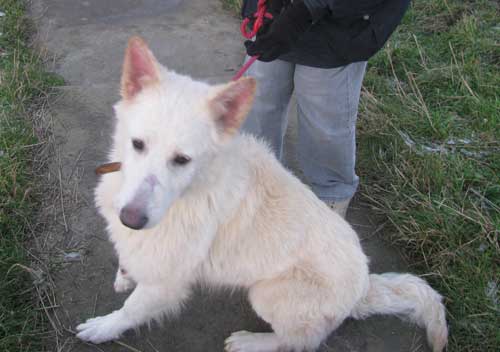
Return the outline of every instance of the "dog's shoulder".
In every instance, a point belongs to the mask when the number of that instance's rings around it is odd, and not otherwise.
[[[234,143],[235,147],[233,150],[240,155],[249,159],[250,160],[271,160],[276,159],[269,144],[263,138],[259,137],[243,132],[234,139]]]

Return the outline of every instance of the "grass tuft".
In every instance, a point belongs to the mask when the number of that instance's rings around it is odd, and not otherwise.
[[[490,1],[422,0],[412,3],[411,9],[385,49],[370,61],[366,77],[359,126],[359,171],[363,180],[363,194],[378,210],[386,215],[392,225],[388,235],[408,254],[418,271],[431,274],[427,277],[435,288],[445,296],[450,326],[450,351],[494,351],[500,344],[500,307],[499,303],[500,231],[500,99],[498,4]]]
[[[239,14],[240,12],[243,0],[222,0],[222,3],[224,7],[232,11],[236,14]]]
[[[25,15],[25,1],[0,0],[0,9],[5,15],[0,18],[0,211],[0,351],[42,351],[41,338],[47,331],[44,313],[38,309],[36,288],[33,284],[35,271],[30,268],[31,259],[25,247],[32,230],[30,221],[35,213],[37,202],[34,166],[35,151],[40,142],[30,117],[37,104],[51,87],[61,83],[60,79],[43,71],[41,59],[30,48],[28,40],[33,27]]]

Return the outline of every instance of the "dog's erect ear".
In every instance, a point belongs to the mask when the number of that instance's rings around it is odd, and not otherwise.
[[[124,100],[130,100],[135,96],[143,89],[147,86],[158,83],[160,78],[159,68],[159,64],[143,39],[139,37],[135,36],[129,39],[128,45],[126,50],[121,81],[121,95]]]
[[[229,83],[223,87],[219,88],[214,97],[210,99],[209,104],[210,110],[219,130],[228,135],[234,134],[242,124],[252,105],[256,86],[256,80],[250,77],[245,77],[233,82]]]

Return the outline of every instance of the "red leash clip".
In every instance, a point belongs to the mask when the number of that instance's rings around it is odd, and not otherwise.
[[[269,19],[273,19],[273,15],[266,11],[266,0],[259,0],[257,6],[257,10],[255,14],[253,14],[253,18],[255,19],[252,30],[251,32],[248,32],[248,26],[251,20],[249,17],[245,18],[242,23],[240,29],[243,36],[248,39],[252,39],[257,33],[263,24],[265,18]]]

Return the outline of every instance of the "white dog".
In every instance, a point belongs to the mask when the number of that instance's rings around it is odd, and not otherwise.
[[[288,350],[299,351],[316,349],[324,339],[348,317],[363,318],[373,314],[393,314],[404,315],[427,330],[428,340],[434,351],[442,351],[447,342],[447,328],[441,296],[420,278],[409,274],[369,274],[367,257],[363,252],[357,235],[347,222],[331,210],[277,161],[264,143],[250,136],[238,134],[238,130],[251,106],[256,83],[251,77],[215,87],[172,72],[161,66],[141,38],[134,37],[129,42],[125,57],[121,87],[122,100],[115,106],[117,122],[110,159],[122,163],[121,171],[103,176],[96,192],[96,202],[108,225],[108,230],[119,257],[120,265],[115,284],[117,292],[135,287],[121,309],[104,316],[91,319],[77,327],[79,339],[99,343],[118,338],[124,331],[169,314],[176,313],[189,296],[194,282],[202,282],[210,285],[241,287],[247,289],[250,302],[257,314],[272,326],[273,333],[234,332],[226,341],[226,351],[253,352]]]

